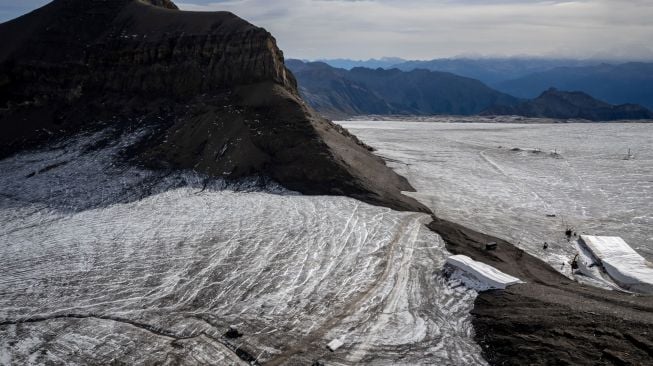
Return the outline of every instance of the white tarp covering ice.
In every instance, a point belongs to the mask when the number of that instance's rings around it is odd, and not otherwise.
[[[632,291],[648,293],[653,293],[653,265],[640,255],[621,238],[617,237],[599,236],[581,235],[581,242],[589,249],[591,253],[612,279],[621,286]]]
[[[576,259],[578,267],[577,270],[577,274],[582,274],[582,276],[576,276],[576,278],[579,282],[610,290],[620,289],[620,286],[615,283],[605,272],[599,264],[597,260],[586,246],[576,243],[576,247],[578,251],[578,255]]]
[[[521,282],[519,279],[502,272],[495,268],[484,263],[476,261],[465,255],[455,255],[447,258],[446,264],[465,273],[463,276],[455,276],[462,281],[466,286],[474,288],[480,291],[492,289],[504,289],[507,287]]]

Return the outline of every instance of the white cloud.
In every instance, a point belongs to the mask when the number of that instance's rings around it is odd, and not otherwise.
[[[514,55],[561,56],[580,58],[596,57],[641,60],[653,60],[653,0],[647,0],[215,0],[179,0],[175,2],[183,9],[208,11],[227,10],[271,31],[287,56],[310,59],[344,57],[361,59],[386,56],[397,56],[414,59],[425,59],[463,55],[508,56]],[[0,0],[0,23],[44,4],[49,0]]]
[[[312,59],[338,57],[363,58],[393,56],[415,59],[425,59],[469,54],[493,56],[524,55],[549,56],[564,56],[580,58],[601,57],[614,57],[634,59],[653,59],[653,51],[649,45],[653,35],[653,1],[645,0],[579,0],[575,1],[517,0],[332,0],[236,0],[214,1],[187,0],[176,2],[184,10],[228,10],[272,32],[288,56]]]

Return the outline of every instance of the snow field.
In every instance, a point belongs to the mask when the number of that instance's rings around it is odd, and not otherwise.
[[[85,149],[103,138],[102,133],[69,140],[46,151],[25,153],[0,161],[0,294],[0,355],[3,363],[42,364],[49,361],[67,364],[104,364],[116,360],[129,364],[148,362],[202,364],[240,364],[232,350],[244,348],[260,362],[306,364],[317,358],[345,364],[364,362],[379,364],[485,364],[473,339],[469,311],[477,294],[471,290],[449,288],[440,273],[447,254],[439,237],[424,227],[428,215],[392,211],[343,197],[301,196],[270,183],[249,180],[235,184],[209,180],[192,172],[178,173],[154,172],[119,163],[118,153],[139,137],[139,131],[126,135],[120,143],[97,150]],[[233,340],[223,337],[229,326],[234,324],[245,336]],[[337,337],[345,344],[332,354],[325,345]]]
[[[547,262],[566,275],[571,275],[570,261],[578,251],[575,245],[564,236],[567,229],[583,234],[615,236],[623,237],[637,252],[649,260],[653,259],[653,212],[650,205],[653,199],[653,125],[613,123],[539,124],[471,123],[473,119],[467,118],[468,123],[401,122],[381,121],[349,121],[340,123],[368,144],[378,149],[377,153],[386,158],[395,170],[408,178],[418,192],[410,194],[431,208],[438,216],[489,234],[506,239]],[[634,155],[634,159],[624,160],[630,147]],[[452,118],[446,117],[442,121],[450,122]],[[543,248],[546,241],[548,249]]]

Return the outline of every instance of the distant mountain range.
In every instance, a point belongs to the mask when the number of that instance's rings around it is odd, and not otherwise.
[[[444,72],[436,72],[425,70],[402,71],[398,69],[371,69],[358,67],[350,70],[335,68],[321,62],[312,62],[308,63],[298,60],[287,60],[286,64],[297,78],[302,96],[318,111],[324,115],[335,119],[354,115],[379,114],[430,115],[440,114],[469,115],[476,114],[493,105],[513,105],[519,103],[518,99],[495,90],[476,80]]]
[[[386,69],[397,68],[404,71],[411,71],[417,69],[423,69],[434,71],[448,72],[467,77],[477,79],[493,87],[499,83],[536,73],[550,70],[559,67],[573,67],[597,65],[602,61],[590,60],[528,58],[454,58],[436,59],[423,61],[419,60],[406,61],[400,58],[385,57],[380,59],[372,59],[365,61],[359,61],[347,59],[336,59],[318,60],[334,67],[348,69],[356,67],[363,67],[375,69],[380,67]]]
[[[420,69],[445,72],[476,79],[497,90],[521,98],[535,98],[550,87],[570,91],[581,91],[613,104],[636,103],[645,106],[649,109],[653,108],[653,62],[635,62],[615,64],[598,60],[551,59],[535,58],[484,58],[478,59],[462,58],[437,59],[426,61],[407,61],[392,63],[391,60],[402,60],[397,58],[383,58],[379,60],[355,61],[344,59],[323,61],[331,66],[349,69],[353,67],[383,68],[387,69],[396,68],[405,71]]]
[[[546,71],[558,67],[571,67],[593,65],[600,63],[599,61],[560,59],[518,58],[484,58],[480,59],[462,58],[453,58],[449,59],[436,59],[428,61],[409,61],[392,66],[407,71],[418,69],[425,69],[433,71],[439,71],[450,72],[459,75],[477,79],[495,88],[501,82],[526,76],[531,74]],[[539,92],[546,89],[539,89]]]
[[[315,62],[289,60],[288,65],[298,78],[302,95],[317,110],[327,116],[334,118],[366,114],[402,114],[423,115],[444,114],[469,115],[487,111],[548,117],[573,118],[579,113],[588,116],[590,120],[604,120],[638,118],[648,114],[637,112],[642,106],[653,110],[653,63],[635,62],[614,65],[586,60],[519,58],[470,59],[466,58],[442,59],[427,61],[407,61],[394,65],[389,65],[395,58],[383,58],[378,60],[356,61],[344,59]],[[541,94],[549,88],[571,92],[567,95],[580,104],[562,113],[559,102],[551,98],[551,91]],[[584,93],[586,97],[599,99],[585,105],[588,100],[580,98],[577,92]],[[592,108],[598,108],[594,115],[586,111]],[[524,99],[538,99],[518,105]],[[554,103],[548,108],[542,108],[545,103]],[[333,65],[344,65],[340,69]]]
[[[527,117],[538,117],[560,119],[581,119],[595,121],[632,120],[645,119],[653,119],[653,113],[640,105],[632,104],[612,105],[596,99],[584,92],[565,92],[551,88],[536,98],[516,105],[491,107],[481,113],[483,115],[517,115]]]
[[[500,83],[495,86],[497,89],[515,96],[525,98],[533,98],[549,87],[554,87],[561,90],[576,90],[584,92],[613,104],[634,103],[641,104],[649,108],[653,108],[653,63],[628,63],[617,65],[602,64],[593,66],[573,67],[560,67]]]
[[[341,59],[334,59],[316,60],[320,62],[328,63],[327,64],[336,68],[340,68],[344,69],[349,70],[356,67],[362,67],[374,69],[378,68],[382,68],[387,69],[392,68],[401,63],[407,62],[407,60],[401,58],[395,57],[383,57],[379,59],[357,60],[339,58]]]

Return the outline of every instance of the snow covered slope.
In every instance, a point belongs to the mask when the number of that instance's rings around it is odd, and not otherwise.
[[[126,133],[118,144],[105,144],[112,130],[69,140],[45,150],[22,154],[0,161],[0,301],[0,364],[78,364],[139,363],[236,364],[242,359],[270,364],[311,364],[316,358],[343,364],[372,363],[378,365],[450,364],[455,365],[485,364],[474,338],[469,314],[477,292],[450,288],[440,273],[448,254],[440,238],[422,225],[430,218],[423,214],[398,212],[342,197],[301,196],[259,179],[228,184],[188,172],[152,172],[121,163],[119,157],[143,132]],[[244,337],[231,339],[224,334],[234,324]],[[327,350],[326,345],[335,338],[344,343],[335,353]]]

